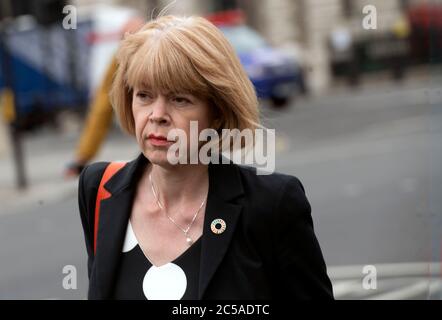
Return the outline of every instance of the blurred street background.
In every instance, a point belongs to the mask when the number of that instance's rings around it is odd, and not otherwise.
[[[90,138],[85,131],[94,132],[93,108],[104,105],[97,97],[118,44],[130,20],[136,15],[148,20],[169,4],[167,13],[203,15],[220,27],[234,46],[258,93],[263,124],[276,130],[276,171],[295,175],[302,181],[312,208],[315,231],[322,248],[337,299],[442,299],[442,1],[407,0],[188,0],[166,1],[158,0],[56,1],[44,0],[18,1],[0,0],[0,299],[85,299],[87,290],[86,253],[77,202],[78,169],[89,162],[133,159],[139,152],[134,139],[123,134],[112,117],[98,116],[109,120],[98,138]],[[77,269],[78,284],[76,289],[63,289],[63,267],[71,265]],[[377,288],[363,287],[366,266],[374,266],[377,278]],[[76,19],[65,20],[74,12]],[[84,147],[88,140],[93,146]]]

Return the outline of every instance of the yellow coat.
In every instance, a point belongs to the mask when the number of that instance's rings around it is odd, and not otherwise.
[[[117,69],[117,63],[115,57],[111,63],[106,72],[103,80],[93,99],[79,143],[76,150],[76,158],[87,163],[95,156],[99,149],[112,123],[113,110],[110,102],[109,93],[112,85],[113,77]]]

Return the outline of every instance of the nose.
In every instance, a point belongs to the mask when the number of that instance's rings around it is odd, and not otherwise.
[[[165,97],[160,95],[161,96],[158,96],[154,103],[152,105],[152,112],[149,118],[150,121],[155,122],[159,124],[167,124],[169,121],[167,110],[167,102]]]

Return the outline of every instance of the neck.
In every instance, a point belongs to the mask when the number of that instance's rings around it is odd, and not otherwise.
[[[159,200],[166,208],[184,203],[195,202],[199,203],[204,200],[207,193],[209,181],[208,169],[208,165],[199,164],[193,165],[179,165],[172,167],[165,168],[151,163],[146,173],[151,176],[155,191]]]

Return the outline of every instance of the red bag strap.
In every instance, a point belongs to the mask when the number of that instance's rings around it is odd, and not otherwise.
[[[94,230],[94,255],[96,251],[97,238],[99,222],[100,209],[100,205],[101,201],[112,196],[104,187],[108,180],[126,164],[126,162],[111,162],[106,168],[102,177],[100,183],[97,194],[95,209]]]

